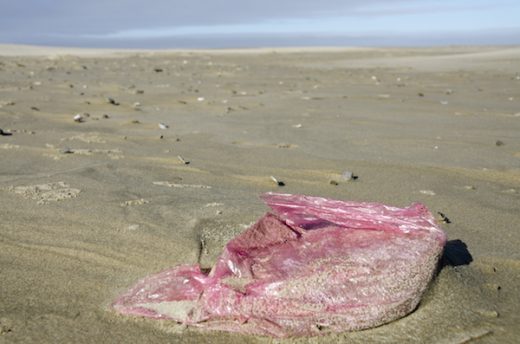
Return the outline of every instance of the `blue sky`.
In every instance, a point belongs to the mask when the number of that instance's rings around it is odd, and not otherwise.
[[[328,0],[259,0],[255,1],[239,0],[59,0],[0,0],[0,43],[13,43],[113,47],[173,48],[178,47],[210,47],[306,45],[419,45],[460,44],[520,44],[520,0],[450,0],[425,1],[407,0],[356,0],[352,1]]]

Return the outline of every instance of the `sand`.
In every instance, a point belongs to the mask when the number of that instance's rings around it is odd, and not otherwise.
[[[0,46],[0,128],[10,136],[0,136],[0,343],[121,343],[269,343],[269,338],[202,332],[171,323],[119,316],[108,309],[110,301],[140,278],[178,264],[199,262],[210,267],[225,243],[267,210],[258,197],[264,191],[280,191],[359,201],[374,201],[400,206],[422,201],[433,213],[442,213],[451,223],[441,223],[450,238],[466,244],[473,261],[444,266],[416,311],[402,319],[371,330],[281,342],[314,343],[419,343],[514,343],[520,335],[520,250],[520,48],[496,47],[409,49],[265,49],[241,51],[116,51]],[[348,169],[360,178],[342,182],[340,175]],[[271,175],[286,185],[278,187]],[[72,119],[81,113],[81,123]]]

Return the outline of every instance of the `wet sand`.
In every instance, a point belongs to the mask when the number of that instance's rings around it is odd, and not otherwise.
[[[417,310],[405,318],[377,328],[364,331],[281,341],[303,343],[418,343],[514,343],[520,335],[520,291],[520,48],[344,49],[265,49],[241,51],[102,51],[0,46],[0,163],[0,342],[15,343],[100,342],[153,343],[269,343],[270,338],[200,331],[165,322],[119,316],[107,308],[111,301],[138,279],[174,265],[200,263],[205,267],[211,266],[225,243],[268,210],[257,197],[264,191],[280,191],[359,201],[374,201],[399,206],[422,201],[432,212],[445,214],[442,225],[454,245],[450,250],[452,264],[444,266]],[[360,178],[343,182],[339,176],[348,169]],[[473,261],[458,250],[465,243]],[[282,180],[286,186],[278,187],[269,176]]]

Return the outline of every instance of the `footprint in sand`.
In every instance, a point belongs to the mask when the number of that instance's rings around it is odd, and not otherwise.
[[[64,182],[55,182],[53,183],[41,184],[35,185],[10,187],[9,190],[10,191],[23,196],[28,199],[32,199],[37,201],[37,204],[46,204],[51,202],[55,202],[63,200],[77,197],[81,190],[80,189],[70,188],[70,186]]]

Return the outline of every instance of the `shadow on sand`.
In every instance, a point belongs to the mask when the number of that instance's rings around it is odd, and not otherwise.
[[[468,265],[473,261],[473,258],[467,247],[466,243],[459,239],[454,240],[447,241],[442,258],[441,267],[449,266],[453,266]]]

